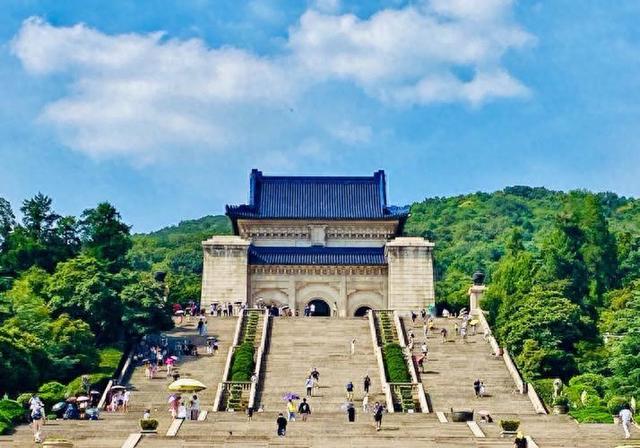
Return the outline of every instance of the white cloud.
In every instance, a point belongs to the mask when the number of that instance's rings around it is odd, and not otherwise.
[[[55,27],[36,17],[26,20],[12,42],[12,50],[29,74],[45,77],[63,74],[58,79],[68,82],[64,95],[45,106],[40,120],[55,127],[66,144],[76,150],[98,157],[121,156],[144,162],[151,162],[174,151],[195,148],[219,150],[246,144],[248,134],[271,125],[282,129],[268,129],[268,136],[289,132],[290,123],[277,119],[277,111],[288,111],[307,91],[324,82],[348,82],[384,103],[403,105],[424,105],[436,102],[457,102],[478,105],[492,99],[526,96],[528,89],[510,74],[500,60],[507,51],[524,47],[534,39],[512,20],[510,0],[433,0],[400,9],[384,9],[364,20],[349,14],[335,15],[340,1],[318,0],[290,30],[285,49],[279,54],[267,57],[233,47],[210,48],[202,39],[170,39],[162,33],[109,35],[81,24],[69,27]],[[346,122],[326,132],[348,144],[366,144],[371,138],[371,127]],[[314,121],[312,113],[299,122]],[[468,73],[467,79],[457,74],[461,71]],[[327,130],[326,122],[316,126]]]

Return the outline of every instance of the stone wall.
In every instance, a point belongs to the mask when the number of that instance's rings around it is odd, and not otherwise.
[[[388,242],[385,247],[388,263],[388,308],[402,311],[409,310],[415,310],[427,307],[435,303],[433,260],[432,252],[434,244],[422,238],[416,237],[400,237]]]
[[[204,256],[203,263],[202,291],[201,296],[201,306],[208,308],[212,302],[238,301],[247,302],[248,270],[248,252],[249,242],[237,236],[215,236],[202,243]]]
[[[340,317],[352,317],[357,309],[361,307],[369,307],[373,309],[387,308],[387,268],[382,266],[252,266],[250,269],[250,304],[255,305],[260,299],[265,303],[279,306],[287,305],[301,314],[304,308],[311,300],[322,299],[331,307],[335,302]]]

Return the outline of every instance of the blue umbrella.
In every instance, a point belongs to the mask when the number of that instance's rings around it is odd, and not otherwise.
[[[297,394],[292,392],[287,392],[282,396],[283,401],[295,400],[299,400],[300,398],[301,397]]]

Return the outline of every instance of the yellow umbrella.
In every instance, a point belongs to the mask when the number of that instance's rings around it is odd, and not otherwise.
[[[168,388],[170,391],[179,392],[195,392],[203,390],[207,388],[204,384],[198,381],[193,379],[189,379],[185,378],[186,379],[179,379],[170,384]]]
[[[472,320],[469,322],[471,326],[472,325],[477,325],[479,322],[480,321],[475,319],[473,320]]]

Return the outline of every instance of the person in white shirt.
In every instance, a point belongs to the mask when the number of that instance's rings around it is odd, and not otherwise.
[[[625,434],[625,438],[630,438],[630,432],[629,427],[633,420],[633,415],[628,405],[624,405],[626,406],[620,411],[619,416]]]
[[[187,410],[185,405],[184,402],[181,402],[178,408],[177,414],[176,418],[181,419],[186,419],[187,417]]]

